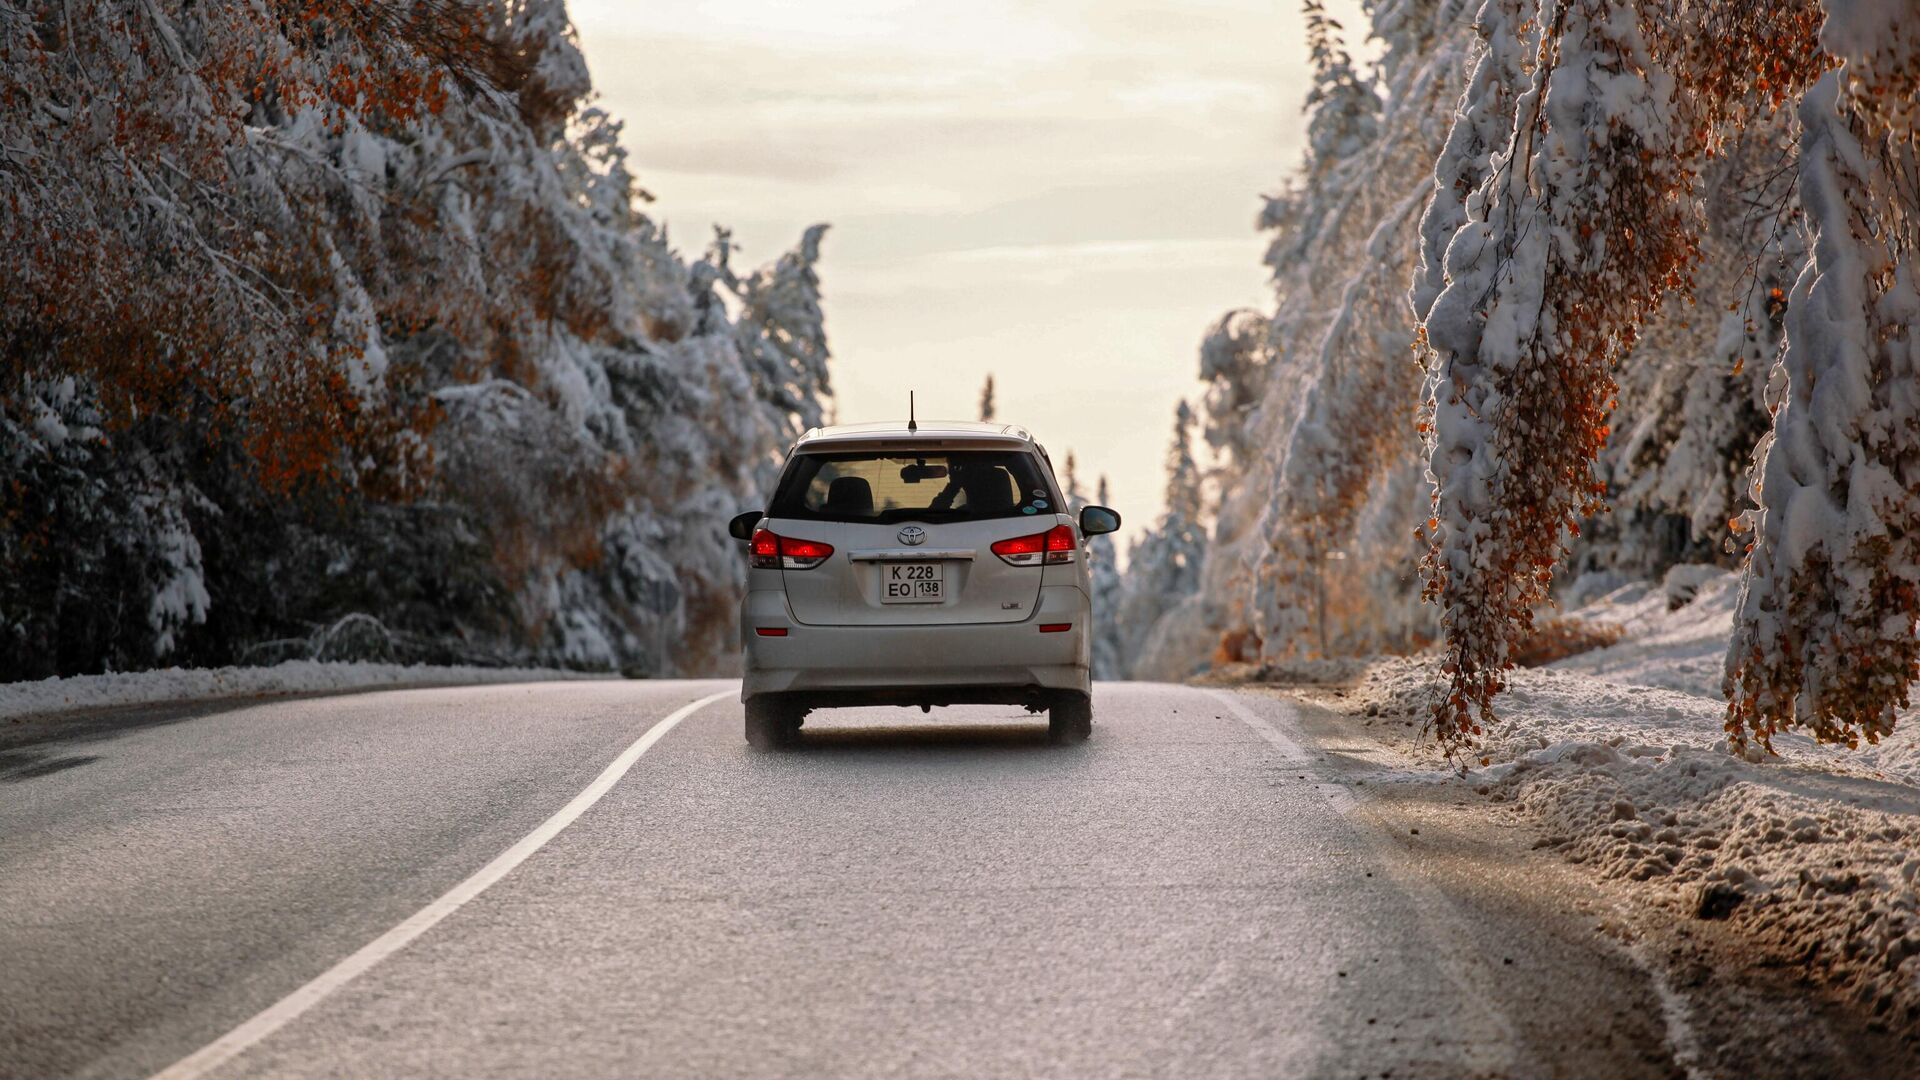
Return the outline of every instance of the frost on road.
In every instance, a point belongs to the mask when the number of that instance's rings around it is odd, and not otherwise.
[[[755,753],[739,739],[740,706],[724,698],[679,721],[563,828],[542,827],[659,718],[714,690],[714,684],[591,682],[409,690],[127,714],[113,731],[15,728],[86,762],[14,783],[0,810],[0,942],[8,1075],[147,1075],[240,1030],[240,1052],[205,1075],[609,1074],[644,1060],[651,1075],[901,1075],[1203,1072],[1219,1076],[1344,1075],[1346,1070],[1526,1074],[1573,1053],[1620,1076],[1664,1076],[1672,1066],[1652,989],[1606,942],[1554,909],[1566,897],[1542,875],[1502,872],[1491,895],[1429,862],[1434,852],[1356,813],[1364,795],[1302,731],[1285,701],[1156,684],[1103,684],[1095,740],[1061,748],[1019,710],[971,707],[930,722],[915,712],[865,708],[819,717],[790,752]],[[458,893],[459,906],[289,1009],[287,995]],[[530,837],[539,845],[476,893],[458,886]],[[261,1032],[242,1026],[261,1013],[282,1019]]]
[[[1920,1075],[1920,634],[1920,6],[1909,0],[1337,0],[1049,5],[621,5],[553,0],[6,1],[0,9],[0,1075],[146,1075],[216,1040],[424,910],[433,924],[222,1064],[231,1074],[879,1074]],[[1051,514],[1115,505],[1123,531],[1043,546],[1086,574],[1064,589],[1062,732],[1084,732],[1086,675],[1102,680],[1088,746],[1045,750],[1018,713],[815,715],[793,754],[748,755],[731,703],[694,714],[536,849],[516,850],[666,715],[743,673],[742,640],[801,647],[808,624],[742,626],[757,571],[729,523],[752,532],[792,449],[821,424],[894,423],[915,417],[1031,424]],[[432,902],[513,850],[525,858],[453,911]],[[911,654],[894,623],[847,652]],[[795,711],[750,713],[784,741]]]

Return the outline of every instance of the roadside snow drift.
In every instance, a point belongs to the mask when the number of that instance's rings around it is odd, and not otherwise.
[[[0,684],[0,719],[92,708],[206,700],[248,696],[265,696],[430,685],[499,683],[610,677],[579,672],[534,668],[501,668],[290,661],[271,667],[177,668],[128,673],[116,673]]]
[[[1726,708],[1718,686],[1737,592],[1737,578],[1728,573],[1667,588],[1634,584],[1573,611],[1572,617],[1619,626],[1626,634],[1619,643],[1542,668],[1516,670],[1470,781],[1496,801],[1513,801],[1541,824],[1546,845],[1606,876],[1656,891],[1650,899],[1684,917],[1731,920],[1764,950],[1806,966],[1806,973],[1840,989],[1877,1021],[1900,1028],[1920,1021],[1920,717],[1906,716],[1892,737],[1857,752],[1817,745],[1803,735],[1775,736],[1776,756],[1730,754],[1721,726]],[[1365,713],[1420,727],[1439,676],[1428,661],[1394,660],[1372,669],[1358,698]]]

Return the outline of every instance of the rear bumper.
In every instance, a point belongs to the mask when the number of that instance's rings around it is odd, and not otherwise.
[[[1037,611],[1024,622],[914,626],[820,626],[799,624],[788,611],[784,591],[751,590],[742,602],[741,628],[744,657],[743,700],[764,694],[792,694],[820,704],[867,704],[1044,703],[1059,691],[1089,692],[1090,604],[1078,587],[1043,586]],[[1071,630],[1043,634],[1040,625],[1070,623]],[[786,637],[766,637],[757,633],[760,628],[785,629]]]

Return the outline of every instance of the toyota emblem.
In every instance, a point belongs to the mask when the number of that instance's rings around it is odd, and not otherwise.
[[[898,533],[899,542],[911,546],[917,546],[923,544],[926,539],[925,530],[917,526],[907,526]]]

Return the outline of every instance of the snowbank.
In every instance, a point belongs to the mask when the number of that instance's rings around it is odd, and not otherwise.
[[[35,682],[0,683],[0,719],[11,719],[34,714],[116,706],[139,705],[248,696],[264,696],[429,685],[500,683],[549,680],[612,678],[603,674],[536,668],[506,668],[288,661],[272,667],[229,667],[213,669],[170,669],[49,679]]]
[[[1894,1026],[1920,1026],[1920,716],[1905,716],[1893,737],[1857,752],[1817,745],[1805,736],[1775,737],[1776,758],[1746,760],[1729,754],[1721,727],[1726,709],[1718,685],[1739,584],[1732,574],[1699,582],[1691,600],[1669,611],[1669,590],[1650,585],[1626,586],[1571,613],[1573,617],[1617,625],[1626,632],[1621,642],[1541,669],[1516,671],[1500,702],[1501,718],[1466,779],[1494,801],[1514,803],[1540,824],[1546,845],[1603,875],[1648,891],[1648,900],[1684,918],[1732,919],[1757,948],[1794,962],[1851,997],[1870,1016]],[[1374,667],[1357,699],[1365,715],[1409,734],[1419,730],[1439,677],[1428,661],[1396,660]],[[1408,751],[1431,757],[1433,746],[1407,744]]]

